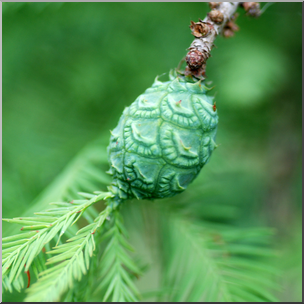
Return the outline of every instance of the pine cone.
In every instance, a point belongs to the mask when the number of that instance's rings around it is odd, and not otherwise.
[[[112,131],[108,151],[109,162],[111,167],[109,172],[113,177],[113,183],[108,189],[121,199],[126,199],[135,197],[139,199],[149,199],[171,197],[185,190],[189,183],[194,180],[202,168],[208,161],[212,152],[216,146],[215,142],[218,120],[216,108],[212,97],[208,95],[210,89],[206,87],[199,81],[191,83],[171,75],[171,80],[167,82],[161,82],[156,79],[153,85],[137,98],[131,106],[125,109],[116,128]]]

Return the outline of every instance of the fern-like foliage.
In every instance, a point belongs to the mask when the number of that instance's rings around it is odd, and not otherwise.
[[[75,236],[67,240],[67,242],[53,248],[48,254],[54,255],[48,260],[46,264],[51,264],[54,266],[39,274],[39,279],[32,287],[26,301],[32,302],[59,301],[62,294],[67,291],[68,287],[72,289],[75,279],[80,281],[83,275],[85,275],[90,266],[90,258],[92,257],[95,246],[94,235],[97,229],[101,226],[112,211],[112,207],[108,206],[105,210],[100,213],[94,222],[80,229]]]
[[[113,227],[103,236],[110,239],[101,260],[100,269],[100,276],[98,280],[102,283],[97,287],[96,291],[103,290],[105,291],[104,296],[102,301],[121,302],[136,302],[139,298],[139,293],[132,280],[132,277],[137,277],[141,274],[140,270],[130,257],[128,256],[127,251],[133,251],[133,249],[126,240],[127,232],[123,225],[121,216],[118,212],[114,212],[114,220]]]
[[[133,282],[142,272],[133,261],[128,252],[133,251],[127,240],[126,229],[123,224],[122,218],[119,212],[115,210],[112,214],[110,219],[104,227],[103,231],[96,240],[96,244],[97,248],[95,252],[95,257],[92,261],[88,274],[79,282],[74,282],[73,288],[71,288],[63,299],[64,302],[79,302],[77,301],[88,302],[113,301],[115,300],[125,302],[136,302],[139,298],[139,292]],[[116,283],[112,283],[114,280]]]
[[[37,212],[38,217],[29,217],[10,219],[3,219],[8,222],[26,225],[20,229],[27,232],[9,237],[3,238],[2,243],[3,250],[2,255],[2,280],[5,289],[12,290],[12,282],[18,291],[23,287],[22,279],[20,275],[23,270],[28,271],[35,257],[39,255],[44,246],[52,240],[58,235],[57,244],[60,238],[67,230],[71,226],[79,220],[88,207],[101,200],[105,200],[113,195],[108,192],[90,195],[90,200],[75,200],[69,203],[64,202],[52,203],[55,207],[42,212]],[[96,225],[93,224],[94,229],[100,226],[104,220],[102,212],[97,220]],[[111,207],[105,209],[105,217],[109,214]],[[92,223],[84,228],[91,229]],[[89,197],[85,193],[84,196]]]
[[[265,245],[267,237],[272,232],[265,229],[241,229],[225,225],[195,222],[179,217],[166,217],[163,231],[163,243],[165,255],[163,284],[166,292],[160,300],[164,301],[181,302],[179,301],[192,302],[262,302],[277,301],[269,291],[278,287],[275,283],[276,270],[269,265],[269,258],[274,258],[274,253]]]
[[[134,276],[138,276],[140,271],[125,250],[132,250],[125,238],[126,232],[122,224],[122,220],[117,212],[112,218],[111,212],[118,206],[116,202],[110,201],[107,208],[99,214],[93,206],[97,201],[106,200],[112,196],[110,192],[79,193],[80,190],[93,191],[97,186],[109,184],[109,179],[102,171],[103,166],[107,166],[107,156],[104,147],[99,140],[91,143],[80,152],[54,181],[36,200],[26,215],[35,210],[39,209],[52,199],[71,201],[67,202],[50,203],[54,207],[43,211],[35,212],[35,217],[24,216],[12,219],[4,219],[6,222],[25,225],[20,229],[24,232],[3,239],[3,277],[2,281],[4,289],[12,292],[14,287],[19,293],[25,286],[23,272],[33,271],[38,281],[30,285],[25,301],[33,302],[50,301],[83,301],[86,294],[88,299],[96,289],[104,293],[103,297],[132,301],[138,299],[139,294],[132,280]],[[105,219],[110,219],[111,228],[103,239],[99,239],[105,233],[104,226]],[[114,274],[118,283],[113,291],[108,284],[112,279]],[[89,224],[85,226],[80,224],[81,229],[77,228],[80,218],[85,219]],[[84,291],[81,287],[83,282],[89,282],[93,289],[88,288]],[[99,280],[92,282],[94,276],[102,276],[102,286]],[[70,200],[77,195],[82,196],[86,199]],[[112,264],[108,264],[111,255],[115,260]],[[106,251],[103,245],[109,239]],[[101,255],[92,259],[93,253]],[[107,267],[100,268],[105,262]]]

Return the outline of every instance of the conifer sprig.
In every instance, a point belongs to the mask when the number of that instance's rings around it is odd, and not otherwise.
[[[39,279],[29,290],[29,294],[25,301],[30,302],[59,301],[62,294],[67,291],[68,288],[73,289],[75,279],[76,280],[80,281],[90,267],[90,259],[92,256],[95,249],[95,245],[94,236],[97,230],[109,216],[113,210],[113,206],[109,205],[106,209],[99,213],[98,217],[94,221],[94,222],[80,229],[75,236],[67,240],[67,242],[55,247],[48,253],[54,256],[47,260],[47,265],[52,264],[53,266],[39,274]]]
[[[126,239],[127,235],[127,232],[123,225],[121,215],[117,212],[113,212],[114,220],[113,227],[103,236],[110,239],[101,259],[100,269],[98,281],[102,282],[96,287],[96,292],[103,290],[104,294],[102,301],[107,302],[109,301],[114,302],[137,302],[140,297],[137,289],[132,280],[132,278],[137,277],[141,274],[141,270],[136,265],[126,251],[133,251],[133,249],[128,243]]]
[[[166,227],[163,231],[164,245],[166,256],[163,283],[164,288],[169,291],[160,299],[164,301],[177,302],[183,301],[188,302],[235,302],[242,301],[246,302],[277,301],[272,292],[278,288],[275,278],[279,275],[276,270],[269,262],[275,258],[274,252],[266,246],[268,237],[272,232],[268,229],[242,229],[223,224],[197,223],[180,218],[166,217]]]
[[[52,203],[55,207],[42,212],[36,212],[37,217],[29,217],[9,219],[4,219],[4,221],[25,225],[20,229],[26,232],[8,237],[2,239],[3,248],[2,257],[2,280],[6,289],[12,290],[11,283],[17,280],[17,290],[22,284],[20,276],[23,270],[28,271],[35,257],[40,253],[44,246],[52,240],[59,234],[58,243],[61,237],[67,230],[71,226],[78,221],[88,207],[99,201],[109,198],[113,195],[108,192],[100,192],[95,195],[82,194],[89,199],[83,200],[75,200],[69,203],[64,202]]]

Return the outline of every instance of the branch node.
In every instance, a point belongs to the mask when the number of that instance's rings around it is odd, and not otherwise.
[[[186,56],[186,61],[188,65],[191,70],[195,70],[200,68],[204,62],[206,58],[205,58],[204,54],[196,49],[189,51]]]
[[[261,3],[255,2],[242,2],[242,5],[246,12],[249,16],[257,18],[258,17],[261,15],[260,4]]]
[[[238,16],[238,12],[237,14],[236,12],[226,24],[223,29],[223,31],[222,33],[225,38],[228,38],[234,36],[234,33],[237,31],[239,31],[239,27],[235,24],[235,21]]]
[[[219,24],[223,23],[224,19],[224,16],[222,12],[218,10],[212,10],[212,11],[208,13],[208,16],[210,20],[217,24]]]
[[[209,35],[210,33],[211,27],[212,25],[206,22],[203,22],[201,19],[200,22],[194,23],[196,22],[191,21],[190,30],[191,28],[191,33],[197,38],[205,37]]]

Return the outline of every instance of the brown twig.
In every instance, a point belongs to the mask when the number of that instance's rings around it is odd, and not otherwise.
[[[186,57],[187,66],[183,74],[193,76],[199,79],[205,79],[205,74],[206,62],[214,45],[213,43],[216,37],[221,33],[223,33],[224,37],[230,37],[234,35],[234,32],[240,30],[234,22],[236,18],[235,13],[239,4],[243,6],[248,15],[257,17],[260,11],[258,3],[254,2],[247,3],[243,2],[208,2],[212,10],[208,13],[206,18],[195,23],[196,22],[191,21],[190,28],[192,33],[195,37],[189,48]]]

